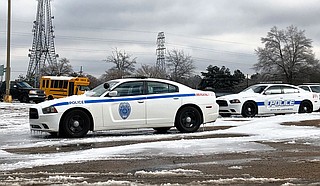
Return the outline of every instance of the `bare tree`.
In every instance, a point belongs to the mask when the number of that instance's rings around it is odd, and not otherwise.
[[[261,38],[262,43],[264,44],[264,48],[259,48],[255,51],[258,56],[259,62],[254,65],[254,69],[262,74],[268,74],[272,77],[279,77],[286,82],[290,83],[294,83],[300,78],[304,76],[315,66],[317,66],[319,62],[315,58],[315,56],[312,50],[312,40],[305,37],[305,30],[298,30],[298,28],[293,26],[289,26],[286,30],[278,30],[277,27],[273,27],[268,33],[266,38]]]
[[[111,76],[112,78],[112,79],[117,78],[121,78],[128,75],[131,75],[134,70],[135,70],[136,58],[131,59],[131,55],[129,55],[124,51],[119,50],[116,48],[115,48],[110,56],[109,55],[105,61],[108,63],[113,63],[115,66],[108,70],[107,70],[105,75],[104,75],[106,79],[110,79],[108,76]]]
[[[137,76],[141,76],[157,78],[162,78],[166,77],[166,73],[161,71],[162,70],[159,70],[156,66],[152,66],[145,64],[143,64],[140,68],[136,70],[136,74]]]
[[[70,74],[74,73],[72,66],[70,65],[70,61],[66,58],[62,58],[58,61],[57,66],[49,65],[45,65],[41,70],[41,74],[44,75],[60,76],[61,75],[72,75]]]
[[[183,51],[181,49],[180,51],[173,49],[175,50],[169,51],[168,52],[166,57],[166,61],[168,68],[170,76],[170,77],[173,81],[182,82],[192,76],[195,68],[192,57],[188,55],[185,55]]]
[[[89,79],[90,83],[89,88],[90,86],[90,90],[91,89],[97,86],[103,82],[101,81],[97,78],[89,74],[87,74],[83,77],[87,77]]]

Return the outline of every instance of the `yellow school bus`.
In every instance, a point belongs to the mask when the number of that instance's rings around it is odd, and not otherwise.
[[[89,86],[90,82],[88,78],[84,77],[77,77],[57,76],[42,76],[40,82],[40,89],[44,90],[47,97],[47,99],[51,100],[52,99],[65,97],[73,95],[79,95],[83,94],[86,90],[89,90]]]

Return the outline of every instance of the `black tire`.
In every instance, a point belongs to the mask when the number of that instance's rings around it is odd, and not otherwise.
[[[313,106],[311,102],[307,101],[302,101],[299,107],[299,111],[297,112],[302,113],[311,113],[313,110]]]
[[[169,131],[171,127],[160,127],[156,128],[152,128],[156,131],[154,132],[158,134],[163,134],[167,133],[168,129]]]
[[[202,122],[201,115],[199,111],[195,108],[190,106],[186,107],[185,107],[178,111],[175,121],[175,126],[180,132],[187,133],[196,132],[199,128]]]
[[[27,94],[23,94],[23,96],[22,94],[19,101],[22,103],[29,103],[30,102],[29,98]]]
[[[242,107],[241,114],[244,117],[254,117],[258,112],[258,108],[255,102],[251,101],[247,101],[249,102],[245,102]]]
[[[66,114],[61,120],[60,125],[60,130],[61,136],[66,137],[81,137],[85,136],[88,132],[90,128],[90,119],[86,112],[76,109],[78,110],[72,110],[67,113]]]

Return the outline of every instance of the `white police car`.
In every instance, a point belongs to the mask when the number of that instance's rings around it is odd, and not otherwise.
[[[43,131],[67,137],[83,137],[89,130],[94,131],[116,129],[141,128],[153,128],[158,131],[165,131],[175,126],[180,132],[193,132],[197,131],[201,124],[215,121],[218,116],[218,107],[216,100],[215,93],[195,90],[181,84],[167,80],[147,78],[129,78],[112,80],[95,88],[84,95],[70,97],[46,101],[31,107],[29,113],[30,129],[36,131]]]
[[[219,112],[221,116],[229,116],[235,114],[240,114],[244,117],[253,117],[258,114],[269,114],[302,113],[309,113],[318,110],[320,105],[318,94],[308,92],[296,86],[291,85],[287,84],[258,84],[249,87],[241,92],[237,94],[233,94],[217,98],[217,102],[219,105]]]

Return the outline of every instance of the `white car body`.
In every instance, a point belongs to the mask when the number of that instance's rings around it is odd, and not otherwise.
[[[216,100],[215,93],[196,90],[175,82],[167,80],[147,78],[129,78],[109,81],[107,89],[101,85],[83,95],[74,96],[46,101],[31,107],[29,119],[31,130],[48,132],[69,137],[81,137],[87,134],[88,130],[94,131],[116,129],[143,128],[154,128],[159,130],[167,130],[171,127],[175,127],[182,132],[193,132],[197,130],[201,124],[215,121],[218,116],[218,107]]]
[[[245,117],[252,117],[258,114],[274,114],[297,113],[302,113],[315,111],[319,109],[320,105],[319,98],[318,94],[308,92],[296,86],[291,85],[287,84],[258,84],[252,86],[237,94],[233,94],[220,97],[217,98],[217,102],[219,105],[219,111],[220,115],[224,116],[237,115],[241,115]]]
[[[317,94],[319,98],[319,103],[320,101],[320,84],[318,83],[306,83],[308,84],[298,85],[298,87],[307,91],[310,92]],[[319,109],[318,111],[320,111]]]

